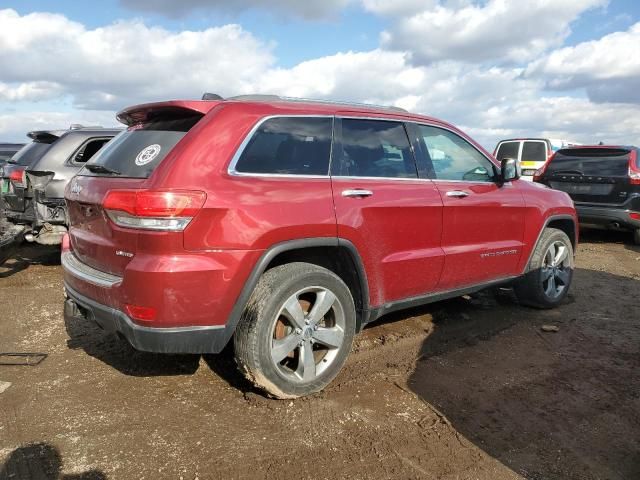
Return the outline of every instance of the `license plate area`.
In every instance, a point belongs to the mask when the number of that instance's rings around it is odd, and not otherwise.
[[[594,184],[580,183],[558,182],[550,182],[551,188],[571,194],[588,195],[610,195],[614,187],[614,184]]]

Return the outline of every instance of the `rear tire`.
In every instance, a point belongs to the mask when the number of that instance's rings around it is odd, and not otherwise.
[[[635,229],[633,232],[633,238],[634,244],[639,245],[640,245],[640,227],[639,229]]]
[[[520,303],[531,307],[545,309],[553,308],[559,305],[567,296],[572,280],[574,265],[573,247],[569,238],[563,231],[553,228],[546,228],[543,233],[535,249],[527,269],[527,273],[513,285],[515,293]]]
[[[294,398],[311,394],[321,390],[333,380],[342,367],[350,351],[355,331],[356,319],[354,302],[348,287],[336,274],[324,268],[308,263],[296,262],[271,268],[261,278],[252,294],[234,335],[236,361],[246,378],[271,396],[278,398]]]

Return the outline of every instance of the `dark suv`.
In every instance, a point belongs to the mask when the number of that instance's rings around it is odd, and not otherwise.
[[[354,335],[368,323],[391,311],[461,295],[496,285],[514,285],[520,302],[542,308],[555,307],[567,296],[572,276],[577,220],[571,199],[565,194],[520,179],[516,160],[497,161],[462,132],[442,121],[394,108],[254,96],[212,101],[173,101],[132,106],[117,116],[129,129],[110,143],[81,170],[65,191],[71,225],[62,251],[67,314],[81,314],[125,338],[138,350],[171,353],[216,353],[233,337],[237,362],[247,378],[277,398],[295,397],[319,391],[335,377],[348,355]]]
[[[535,175],[534,181],[542,183],[552,188],[566,192],[572,197],[581,223],[598,225],[632,231],[635,244],[640,244],[640,173],[639,148],[632,146],[608,146],[598,145],[567,148],[559,150]]]
[[[64,199],[64,189],[69,181],[89,159],[121,130],[96,127],[85,127],[74,125],[71,129],[59,131],[37,131],[27,134],[33,141],[21,150],[4,166],[2,176],[2,198],[7,219],[15,224],[24,225],[27,240],[43,244],[59,244],[63,235],[67,230],[67,217]]]

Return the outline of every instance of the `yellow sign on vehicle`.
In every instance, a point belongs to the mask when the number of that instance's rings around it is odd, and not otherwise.
[[[522,167],[535,167],[538,162],[534,161],[522,161],[521,164]]]

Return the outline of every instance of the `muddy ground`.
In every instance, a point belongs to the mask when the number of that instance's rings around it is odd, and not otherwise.
[[[592,231],[583,233],[571,297],[560,309],[545,312],[519,307],[508,290],[439,303],[385,318],[360,334],[344,371],[324,393],[295,401],[271,401],[252,389],[236,372],[231,351],[217,356],[162,356],[138,352],[84,320],[63,317],[61,270],[56,251],[24,246],[0,272],[0,352],[42,352],[48,356],[38,365],[0,366],[0,415],[0,479],[253,479],[394,478],[483,479],[640,479],[640,248],[631,245],[629,235]],[[558,333],[541,332],[543,323],[559,326]],[[2,363],[25,358],[0,356]]]

